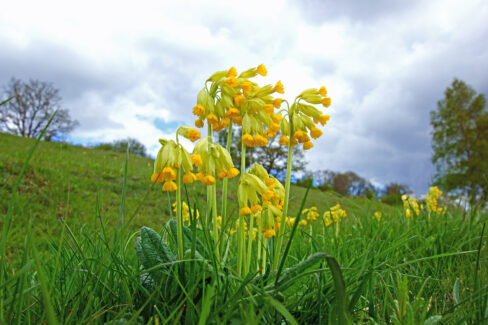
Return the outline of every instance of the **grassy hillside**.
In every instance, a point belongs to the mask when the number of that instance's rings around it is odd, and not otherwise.
[[[120,210],[126,155],[109,151],[73,146],[63,143],[41,142],[35,153],[21,182],[19,189],[12,232],[13,236],[23,236],[23,226],[31,216],[38,234],[55,235],[59,232],[61,218],[69,225],[75,227],[85,224],[90,227],[98,216],[114,225]],[[159,185],[154,185],[149,181],[153,168],[152,159],[131,155],[128,160],[126,195],[122,212],[126,220],[133,218],[131,225],[135,230],[144,225],[159,228],[171,213],[168,202],[168,195],[160,190]],[[0,210],[2,214],[6,213],[13,185],[30,148],[35,140],[6,134],[0,134]],[[394,209],[381,203],[359,198],[345,198],[333,193],[325,193],[314,189],[310,192],[306,206],[316,205],[322,211],[338,202],[352,215],[363,215],[366,210],[371,214],[377,210],[392,213]],[[291,192],[290,215],[294,216],[297,212],[306,189],[293,185]],[[237,178],[231,180],[229,187],[229,196],[232,201],[228,210],[233,217],[237,216]],[[205,187],[199,183],[188,186],[190,198],[200,198],[200,204],[204,204]],[[170,199],[174,202],[174,194]]]

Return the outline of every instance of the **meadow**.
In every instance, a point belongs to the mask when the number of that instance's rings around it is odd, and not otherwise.
[[[294,186],[286,177],[285,186],[253,165],[239,177],[230,177],[230,165],[220,170],[212,155],[225,155],[225,149],[211,143],[196,144],[194,156],[200,150],[203,163],[193,158],[189,166],[185,166],[183,147],[166,140],[161,141],[163,153],[155,161],[137,156],[0,134],[0,201],[2,234],[0,249],[0,324],[181,324],[277,324],[437,324],[480,324],[488,320],[488,270],[486,213],[450,205],[440,197],[433,208],[426,202],[409,201],[403,206],[388,206],[374,200],[343,197],[335,193]],[[223,92],[235,87],[230,71],[209,81],[220,82]],[[252,86],[243,75],[238,83],[245,95],[253,95]],[[216,112],[219,121],[210,123],[216,132],[224,118]],[[178,130],[180,136],[192,137],[190,128]],[[169,149],[178,151],[173,162],[168,161]],[[294,132],[289,131],[289,148],[293,145]],[[257,135],[242,142],[261,140]],[[193,165],[200,169],[193,179]],[[223,177],[215,177],[224,170]]]

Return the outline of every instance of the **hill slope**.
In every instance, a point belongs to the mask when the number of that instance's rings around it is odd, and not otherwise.
[[[31,216],[37,232],[52,235],[58,234],[59,219],[63,218],[70,226],[90,225],[99,215],[110,224],[114,224],[120,209],[124,176],[125,154],[58,143],[42,141],[33,156],[19,188],[13,224],[13,233],[22,235],[22,228]],[[164,220],[171,214],[168,202],[168,195],[150,182],[153,167],[151,159],[131,155],[128,160],[126,196],[122,211],[125,219],[133,217],[132,226],[136,229],[143,225],[159,228]],[[20,171],[29,149],[34,144],[34,140],[6,134],[0,134],[0,212],[6,213],[13,185]],[[371,214],[377,210],[393,212],[393,208],[380,203],[360,198],[344,198],[334,193],[325,193],[312,188],[305,207],[316,205],[321,212],[338,202],[352,215],[359,214],[364,216],[366,210]],[[294,216],[298,210],[306,189],[293,185],[291,190],[290,215]],[[232,201],[228,211],[232,216],[237,216],[237,177],[229,183],[229,197]],[[200,184],[188,186],[190,198],[199,198],[200,205],[204,205],[205,187]],[[170,199],[174,201],[173,193]]]

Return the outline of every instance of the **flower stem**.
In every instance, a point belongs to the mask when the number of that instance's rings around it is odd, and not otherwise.
[[[244,220],[243,216],[239,213],[239,220],[237,232],[238,255],[237,268],[237,272],[238,276],[241,276],[242,272],[242,265],[244,258]],[[245,168],[245,161],[246,145],[241,141],[241,178],[243,174],[244,176]]]
[[[182,230],[183,226],[181,202],[181,167],[182,169],[181,165],[180,167],[177,171],[177,184],[176,203],[177,213],[176,211],[177,217],[177,233],[178,253],[179,259],[182,260],[183,258],[183,237]]]
[[[290,136],[288,148],[287,175],[286,173],[285,191],[284,202],[281,220],[277,238],[277,243],[274,250],[274,254],[272,266],[272,271],[277,269],[281,248],[283,241],[283,237],[285,226],[285,220],[287,216],[288,212],[288,205],[290,188],[291,172],[292,162],[293,142],[294,128],[292,115],[289,115],[289,126]]]
[[[212,194],[211,190],[208,185],[207,188],[207,208],[205,220],[207,226],[209,223],[210,213],[212,202]],[[212,125],[208,124],[208,136],[210,139],[208,146],[210,149],[210,145],[213,141],[212,140],[212,133],[211,126]]]
[[[246,275],[249,271],[251,262],[252,248],[253,237],[254,233],[253,228],[254,215],[252,213],[250,216],[250,221],[248,229],[248,239],[247,256],[244,275],[245,273]]]
[[[223,181],[222,198],[222,207],[221,214],[222,218],[225,218],[226,214],[227,206],[227,198],[228,178],[224,177]],[[232,121],[229,125],[228,129],[228,133],[226,149],[230,154],[230,149],[232,138],[232,123],[233,125]]]

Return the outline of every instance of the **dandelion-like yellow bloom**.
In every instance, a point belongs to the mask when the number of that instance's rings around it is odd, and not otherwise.
[[[267,75],[267,71],[266,67],[262,64],[261,64],[257,67],[256,72],[262,76],[266,76]]]
[[[205,112],[205,110],[203,106],[199,104],[193,107],[193,114],[198,116],[202,116]]]

